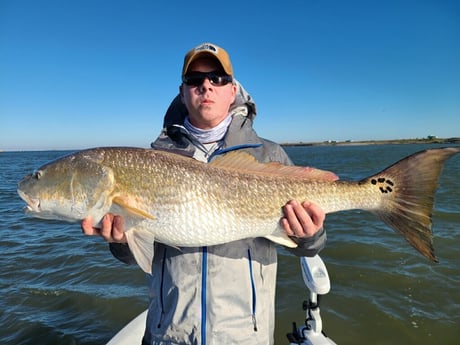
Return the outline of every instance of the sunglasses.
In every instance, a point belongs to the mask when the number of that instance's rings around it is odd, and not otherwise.
[[[233,80],[231,76],[215,71],[210,72],[191,72],[183,76],[182,79],[183,83],[189,86],[201,86],[206,78],[209,80],[212,85],[217,86],[223,86],[229,83]]]

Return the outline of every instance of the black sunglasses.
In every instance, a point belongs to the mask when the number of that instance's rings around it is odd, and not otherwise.
[[[183,76],[182,75],[182,79],[183,83],[189,86],[201,86],[206,78],[209,80],[212,85],[217,86],[223,86],[229,83],[233,80],[231,76],[215,71],[210,72],[191,72]]]

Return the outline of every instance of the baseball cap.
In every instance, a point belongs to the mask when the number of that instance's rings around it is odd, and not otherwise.
[[[200,57],[206,56],[210,56],[216,58],[220,63],[225,73],[233,77],[233,70],[229,55],[224,49],[214,44],[210,43],[203,43],[192,49],[185,55],[183,67],[182,72],[182,77],[186,74],[189,67],[191,63]]]

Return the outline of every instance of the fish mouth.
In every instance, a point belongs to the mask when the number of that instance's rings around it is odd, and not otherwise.
[[[41,200],[32,198],[20,190],[17,191],[19,195],[26,203],[25,212],[28,213],[36,213],[40,212],[40,201]]]

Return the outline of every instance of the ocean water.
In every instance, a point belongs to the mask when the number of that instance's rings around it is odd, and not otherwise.
[[[0,215],[2,220],[0,248],[0,344],[78,344],[85,345],[104,344],[124,325],[147,307],[147,291],[144,273],[137,267],[124,265],[112,257],[105,242],[100,239],[83,236],[79,225],[30,218],[23,213],[24,204],[16,194],[16,184],[26,174],[48,161],[66,153],[51,151],[47,152],[0,152]],[[331,280],[331,291],[321,299],[321,311],[324,330],[337,344],[460,344],[460,154],[446,163],[435,199],[433,226],[435,250],[440,263],[434,265],[419,254],[401,238],[372,215],[362,211],[351,211],[328,215],[326,222],[328,245],[320,254],[326,264]],[[362,146],[287,147],[287,151],[296,164],[313,166],[334,171],[343,179],[356,180],[376,172],[409,154],[436,145],[371,145]],[[301,304],[308,295],[300,274],[299,259],[279,247],[279,262],[276,310],[276,345],[287,344],[286,335],[291,329],[293,320],[301,324],[305,317]]]

